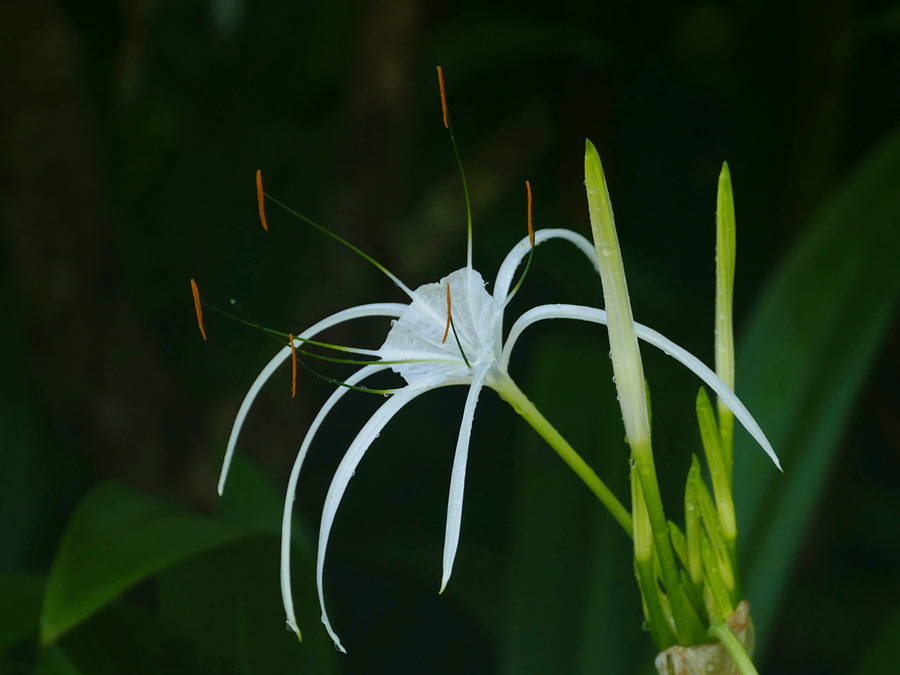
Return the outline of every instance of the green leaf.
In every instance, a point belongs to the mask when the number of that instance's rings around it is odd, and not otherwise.
[[[0,625],[0,651],[33,634],[37,634],[38,630],[45,579],[43,575],[20,573],[12,573],[0,575]]]
[[[152,613],[136,602],[120,599],[109,604],[89,619],[67,633],[45,651],[62,655],[64,659],[53,657],[59,664],[67,664],[80,672],[96,675],[118,675],[123,672],[132,675],[211,675],[211,671],[203,671],[185,650],[185,645],[176,640],[171,631]],[[69,672],[64,667],[62,673]]]
[[[113,600],[135,584],[175,563],[201,552],[234,540],[246,534],[245,528],[200,516],[141,494],[126,486],[112,482],[99,484],[85,496],[76,508],[61,539],[47,584],[40,624],[41,641],[48,644]]]
[[[57,646],[52,646],[47,649],[42,651],[38,659],[34,673],[34,675],[83,675],[83,671],[77,668],[76,666],[61,648]]]
[[[271,536],[257,536],[203,554],[165,571],[159,579],[159,604],[165,622],[194,648],[194,661],[213,673],[263,673],[273,675],[280,673],[337,673],[337,653],[319,618],[321,613],[313,580],[314,561],[306,556],[295,556],[298,581],[293,588],[298,622],[303,632],[302,644],[285,626],[285,616],[279,589],[279,539]]]
[[[880,675],[884,673],[895,672],[900,661],[900,607],[898,607],[885,623],[874,645],[870,647],[859,665],[854,671],[854,675]]]
[[[775,470],[768,459],[742,435],[735,457],[735,501],[746,571],[745,597],[750,601],[762,652],[787,585],[794,571],[803,538],[814,516],[860,392],[890,327],[900,291],[900,188],[900,130],[893,131],[841,189],[824,205],[768,284],[745,330],[740,352],[737,391],[766,432],[783,461],[784,475]]]

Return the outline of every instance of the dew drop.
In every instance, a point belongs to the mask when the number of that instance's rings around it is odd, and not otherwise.
[[[323,613],[320,618],[320,620],[323,624],[327,624],[327,619],[325,614]]]
[[[693,503],[689,503],[688,505],[687,503],[687,510],[690,511],[694,511],[695,509],[694,505]]]

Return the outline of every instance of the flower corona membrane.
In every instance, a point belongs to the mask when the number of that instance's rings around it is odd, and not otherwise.
[[[552,319],[571,319],[607,325],[607,311],[595,307],[561,304],[535,306],[517,318],[504,336],[504,311],[526,276],[535,247],[556,238],[576,246],[599,274],[601,269],[596,246],[579,233],[561,228],[533,230],[531,220],[531,185],[527,183],[529,234],[513,246],[500,267],[491,289],[472,264],[472,220],[464,174],[447,112],[443,76],[438,67],[445,127],[449,130],[466,197],[468,221],[467,265],[434,282],[411,290],[390,271],[330,231],[297,214],[302,220],[332,236],[374,264],[400,288],[409,301],[365,304],[334,313],[296,335],[284,336],[289,341],[261,371],[242,402],[230,435],[218,487],[222,494],[240,431],[261,388],[278,368],[291,358],[296,388],[297,353],[311,345],[348,352],[362,358],[344,361],[361,366],[338,386],[317,412],[301,444],[289,477],[282,522],[281,589],[288,627],[300,636],[293,606],[290,569],[292,511],[301,467],[319,428],[341,399],[351,390],[376,391],[364,388],[367,378],[391,369],[405,381],[404,387],[378,391],[388,396],[351,441],[330,483],[321,517],[316,562],[316,581],[323,623],[339,651],[345,650],[327,615],[322,580],[329,537],[340,502],[358,464],[384,427],[410,402],[431,390],[454,385],[468,386],[450,478],[440,592],[448,585],[459,543],[468,453],[476,407],[484,386],[494,390],[528,421],[597,496],[630,537],[635,537],[632,513],[624,507],[589,466],[539,412],[511,378],[507,370],[511,352],[523,331],[537,322]],[[697,358],[648,327],[634,323],[637,338],[660,349],[690,369],[711,388],[777,464],[777,459],[763,432],[726,383]],[[382,346],[376,350],[349,348],[316,341],[317,335],[338,324],[364,317],[387,317],[393,321]],[[267,230],[264,199],[285,206],[264,192],[257,172],[257,189],[261,221]],[[192,289],[202,332],[199,295],[192,279]],[[514,285],[515,274],[524,265],[524,270]]]

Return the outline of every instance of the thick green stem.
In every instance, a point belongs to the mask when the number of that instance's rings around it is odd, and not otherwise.
[[[546,419],[509,376],[505,375],[494,380],[491,385],[505,401],[509,403],[548,443],[575,473],[598,498],[621,526],[629,537],[633,538],[633,527],[631,514],[621,503],[585,461]]]
[[[679,576],[663,507],[649,438],[645,438],[642,442],[632,442],[631,446],[647,509],[659,558],[662,578],[672,609],[676,625],[676,634],[680,645],[687,646],[701,642],[705,633],[697,613],[688,600]]]
[[[661,651],[675,644],[675,637],[668,622],[664,616],[661,593],[657,581],[654,562],[654,548],[651,527],[636,466],[631,466],[632,509],[634,528],[635,569],[639,586],[643,597],[645,610],[650,632],[657,647]]]

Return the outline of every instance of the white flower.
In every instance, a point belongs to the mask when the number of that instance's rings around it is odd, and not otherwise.
[[[323,570],[329,535],[340,501],[359,462],[385,425],[409,402],[432,389],[456,385],[468,386],[450,482],[441,585],[442,592],[451,575],[459,540],[468,449],[476,405],[483,386],[496,390],[545,437],[562,456],[559,444],[567,445],[544,419],[542,428],[530,415],[539,415],[508,375],[507,368],[513,346],[526,327],[545,319],[576,319],[605,325],[605,310],[575,305],[543,305],[527,311],[513,325],[503,340],[503,311],[516,289],[510,291],[514,274],[531,249],[528,236],[512,248],[500,268],[491,295],[481,275],[471,267],[471,250],[468,265],[435,282],[412,291],[385,271],[411,299],[410,304],[380,303],[357,306],[331,315],[299,334],[294,343],[298,347],[328,328],[355,318],[381,316],[395,319],[382,347],[377,350],[354,350],[386,361],[363,366],[343,383],[355,387],[374,374],[391,368],[406,381],[366,422],[348,448],[331,481],[321,518],[316,573],[323,622],[338,649],[345,651],[328,618],[323,595]],[[301,445],[290,476],[282,523],[281,586],[288,626],[299,635],[293,607],[290,580],[290,545],[292,510],[299,473],[309,447],[323,421],[350,388],[338,387],[317,413]],[[758,425],[730,389],[698,359],[649,328],[636,323],[637,337],[659,348],[692,370],[725,401],[731,410],[771,457],[775,454]],[[221,494],[241,427],[260,389],[279,366],[291,357],[291,347],[285,346],[261,372],[244,399],[231,432],[219,484]],[[594,245],[581,235],[566,229],[544,229],[534,234],[534,246],[554,238],[568,241],[580,249],[597,269]],[[583,465],[605,491],[606,487]],[[448,314],[452,314],[452,327],[448,327]]]

